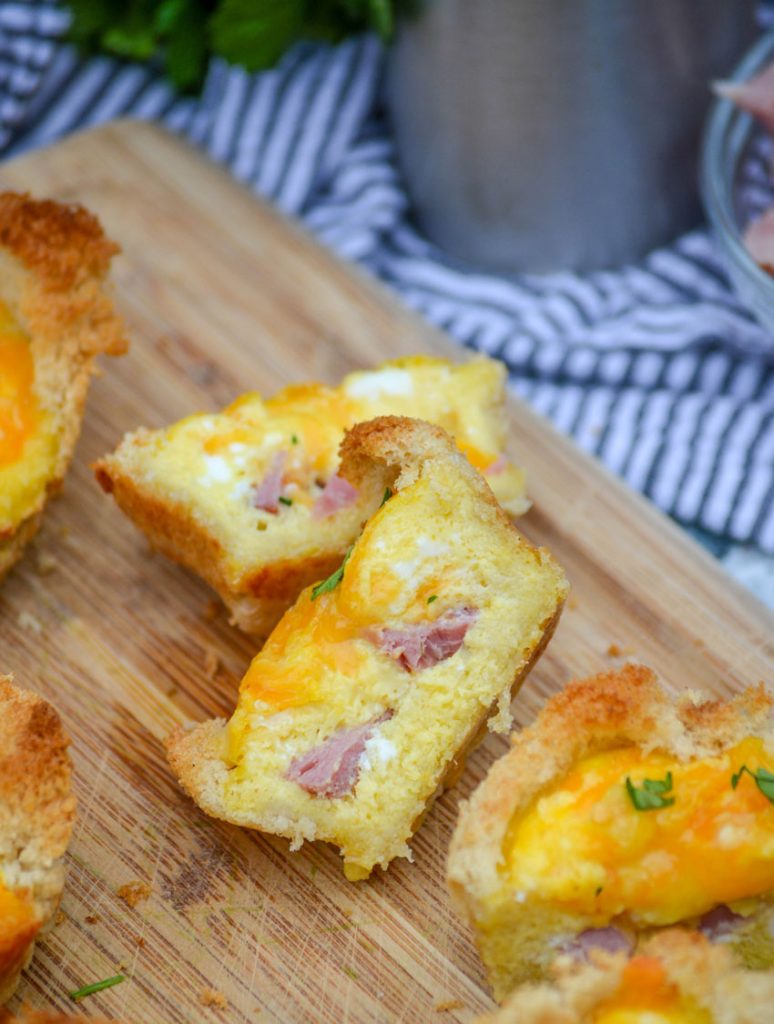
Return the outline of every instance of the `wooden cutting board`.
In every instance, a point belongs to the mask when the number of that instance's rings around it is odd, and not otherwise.
[[[254,646],[212,611],[211,594],[197,579],[148,551],[147,544],[96,486],[88,465],[137,425],[159,426],[195,410],[217,409],[248,388],[270,393],[287,382],[319,377],[332,383],[351,368],[418,351],[459,354],[459,349],[353,268],[341,264],[186,145],[151,126],[119,122],[0,167],[0,185],[87,204],[125,250],[114,266],[118,297],[133,344],[128,357],[104,363],[105,374],[93,383],[81,441],[62,497],[49,508],[41,535],[0,591],[0,668],[56,703],[71,736],[79,808],[60,923],[40,945],[12,1006],[71,1008],[67,992],[123,970],[130,980],[83,1003],[84,1010],[141,1024],[206,1021],[351,1022],[469,1021],[492,1005],[470,936],[451,909],[444,885],[444,862],[459,798],[466,797],[507,743],[492,736],[475,752],[458,786],[438,801],[413,843],[414,863],[400,861],[363,884],[345,882],[337,853],[318,843],[291,855],[285,842],[209,820],[178,790],[167,769],[161,742],[174,723],[228,714]],[[510,454],[527,468],[535,506],[521,524],[530,538],[551,548],[566,568],[574,590],[555,638],[514,704],[518,723],[528,722],[545,699],[570,678],[612,667],[627,655],[653,666],[669,685],[725,694],[768,677],[774,652],[772,616],[674,526],[517,401],[512,401]],[[134,880],[149,885],[150,897],[130,908],[116,891]],[[223,994],[226,1008],[202,1005],[206,988]]]

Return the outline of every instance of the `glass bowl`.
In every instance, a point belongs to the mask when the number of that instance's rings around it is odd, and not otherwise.
[[[774,334],[774,277],[759,267],[743,244],[743,233],[747,224],[774,203],[774,140],[760,128],[750,115],[741,111],[729,100],[717,99],[711,108],[704,134],[701,158],[701,191],[706,211],[722,252],[731,281],[742,303],[751,311],[766,330]],[[756,43],[734,71],[731,79],[741,81],[750,78],[774,59],[774,32],[769,32]]]

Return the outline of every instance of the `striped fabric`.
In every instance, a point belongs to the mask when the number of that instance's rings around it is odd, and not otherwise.
[[[68,132],[121,115],[157,119],[194,142],[260,194],[303,221],[326,244],[382,279],[423,315],[468,346],[505,360],[516,392],[682,523],[774,553],[774,341],[742,308],[731,291],[713,243],[705,231],[695,231],[636,266],[581,277],[568,273],[505,279],[479,273],[444,256],[413,228],[378,94],[383,56],[379,43],[367,36],[336,47],[298,45],[275,70],[254,76],[214,60],[201,98],[178,98],[154,67],[127,64],[100,57],[82,63],[71,48],[56,41],[67,21],[55,4],[0,3],[0,143],[6,156],[46,143]]]

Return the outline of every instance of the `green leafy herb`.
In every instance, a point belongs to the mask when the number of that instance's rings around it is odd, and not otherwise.
[[[88,996],[112,987],[125,981],[127,976],[119,974],[88,985],[69,993],[69,997],[74,1001],[79,1001]]]
[[[427,600],[427,605],[431,604],[438,599],[438,595],[434,594],[430,596],[429,596]]]
[[[354,969],[346,965],[342,967],[344,973],[354,980],[358,980],[359,978],[358,972]]]
[[[292,444],[294,445],[298,445],[299,441],[299,439],[297,435],[296,434],[292,434],[291,439]]]
[[[391,498],[393,494],[392,490],[388,487],[386,487],[384,493],[382,500],[380,504],[380,508]]]
[[[300,40],[321,40],[335,42],[352,33],[374,30],[386,41],[394,34],[396,18],[399,14],[411,14],[418,6],[417,0],[70,0],[69,5],[73,17],[70,38],[87,50],[102,50],[123,58],[142,61],[155,58],[166,64],[167,73],[177,87],[184,90],[198,90],[202,86],[209,58],[216,54],[253,72],[269,67],[277,62],[291,45]]]
[[[669,797],[665,795],[672,791],[673,783],[671,770],[663,780],[644,779],[641,787],[636,787],[628,776],[626,780],[626,790],[635,808],[639,811],[645,811],[659,809],[671,806],[676,802],[673,796]]]
[[[345,556],[340,567],[325,580],[316,585],[312,588],[311,597],[312,601],[316,600],[321,594],[334,590],[342,580],[345,568],[353,549],[350,547]]]
[[[744,764],[738,772],[732,775],[731,780],[732,789],[736,789],[743,774],[749,774],[755,781],[758,788],[770,802],[774,803],[774,774],[763,768],[759,768],[756,773],[752,771]]]
[[[278,497],[278,501],[284,505],[289,507],[293,505],[293,500],[283,496]]]

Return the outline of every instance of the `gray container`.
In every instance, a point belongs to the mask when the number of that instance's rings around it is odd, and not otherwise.
[[[427,0],[419,16],[402,25],[389,61],[387,91],[403,169],[419,222],[425,232],[447,252],[483,267],[504,272],[602,269],[635,260],[700,221],[697,174],[700,128],[710,100],[709,81],[727,74],[755,33],[754,0]]]

